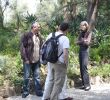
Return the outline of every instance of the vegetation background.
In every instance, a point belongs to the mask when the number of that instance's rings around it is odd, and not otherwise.
[[[83,20],[87,20],[90,26],[90,30],[92,30],[93,31],[92,42],[90,50],[90,55],[89,70],[91,77],[99,76],[104,79],[105,79],[109,78],[110,74],[110,4],[110,0],[34,0],[39,3],[35,5],[33,5],[36,9],[35,13],[31,14],[28,10],[26,4],[21,7],[17,4],[19,0],[0,0],[0,85],[3,85],[5,80],[9,80],[11,85],[22,85],[23,74],[22,67],[22,61],[20,57],[19,47],[20,39],[21,35],[25,32],[30,30],[30,25],[33,21],[37,20],[41,25],[41,34],[42,34],[44,38],[51,32],[55,31],[55,27],[62,21],[66,21],[70,24],[70,28],[68,36],[70,40],[70,46],[71,44],[70,51],[69,59],[68,76],[69,78],[74,79],[74,77],[79,76],[79,72],[78,51],[78,47],[75,43],[76,39],[78,35],[79,27],[80,22]],[[46,67],[42,65],[41,70],[42,81],[46,80],[45,79],[46,70],[45,69]],[[10,9],[10,14],[12,11],[9,22],[5,20],[7,16],[7,10]]]

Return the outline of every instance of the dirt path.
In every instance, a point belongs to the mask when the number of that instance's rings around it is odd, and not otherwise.
[[[100,85],[92,86],[90,91],[85,91],[80,89],[72,88],[71,88],[67,90],[68,96],[70,96],[74,98],[74,100],[110,100],[110,84],[102,84],[104,85]],[[30,95],[25,99],[24,99],[20,96],[15,96],[7,98],[7,100],[41,100],[41,97],[38,97],[34,95]]]

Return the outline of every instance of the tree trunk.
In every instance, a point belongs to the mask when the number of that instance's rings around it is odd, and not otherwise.
[[[3,23],[4,17],[1,4],[1,0],[0,1],[0,27],[3,28]]]
[[[90,26],[89,29],[90,31],[94,29],[95,27],[96,18],[97,14],[97,9],[99,1],[100,0],[88,0],[88,4],[87,13],[87,22],[88,22]]]
[[[106,15],[105,15],[107,18],[107,22],[110,23],[110,0],[106,0],[105,3],[106,1],[106,7],[107,11],[106,9]]]

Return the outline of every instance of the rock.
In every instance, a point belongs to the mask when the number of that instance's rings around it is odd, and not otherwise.
[[[0,100],[4,100],[2,96],[0,96]]]
[[[99,85],[103,83],[102,78],[99,76],[95,76],[97,77],[91,77],[90,80],[91,84],[94,85]]]

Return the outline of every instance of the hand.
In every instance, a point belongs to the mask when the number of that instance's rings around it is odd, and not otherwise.
[[[86,38],[85,40],[84,38],[84,42],[87,42]]]
[[[24,62],[27,64],[29,64],[29,61]]]
[[[64,63],[67,63],[68,62],[66,58],[64,61]]]
[[[67,66],[68,65],[68,61],[64,61],[64,64]]]
[[[35,63],[35,61],[32,61],[32,63]]]

